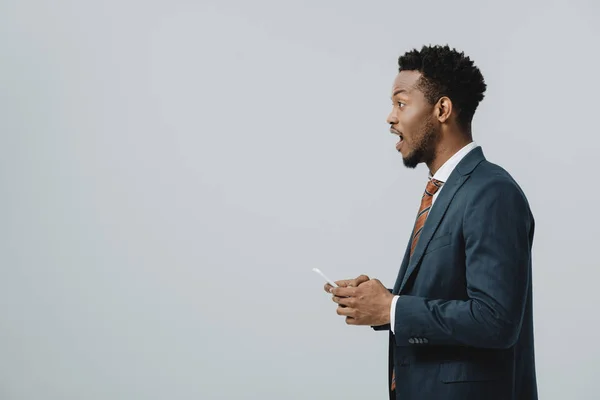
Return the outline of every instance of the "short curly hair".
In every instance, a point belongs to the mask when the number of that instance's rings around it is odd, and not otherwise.
[[[423,46],[421,50],[413,49],[398,58],[399,71],[406,70],[418,71],[422,74],[417,87],[424,93],[425,97],[431,104],[435,104],[441,97],[448,96],[458,110],[457,122],[462,126],[469,129],[475,112],[481,100],[483,100],[486,87],[482,74],[469,57],[454,49],[450,49],[448,45],[444,46]]]

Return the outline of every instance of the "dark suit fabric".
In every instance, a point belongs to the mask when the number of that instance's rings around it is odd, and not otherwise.
[[[401,400],[537,400],[532,309],[532,265],[531,252],[534,233],[534,220],[526,198],[519,186],[504,169],[487,161],[478,146],[463,158],[445,183],[430,212],[412,257],[408,246],[392,293],[400,295],[395,308],[395,335],[390,330],[390,376],[392,364],[396,370],[396,392],[390,392],[390,398]],[[374,328],[381,330],[390,329],[388,325]]]

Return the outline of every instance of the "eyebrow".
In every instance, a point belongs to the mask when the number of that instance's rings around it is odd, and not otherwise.
[[[393,92],[392,98],[397,95],[404,92],[404,93],[408,93],[409,92],[405,89],[399,89]]]

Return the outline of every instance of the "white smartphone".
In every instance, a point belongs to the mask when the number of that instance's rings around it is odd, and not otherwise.
[[[338,285],[336,284],[326,276],[317,268],[315,268],[311,269],[325,279],[326,283],[327,282],[334,287],[338,287]]]

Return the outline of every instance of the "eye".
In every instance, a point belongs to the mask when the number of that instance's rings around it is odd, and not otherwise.
[[[399,107],[399,108],[403,108],[406,104],[402,102],[398,101],[397,103]]]

